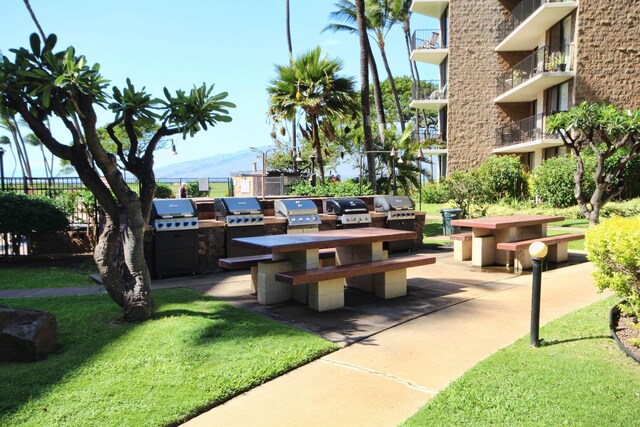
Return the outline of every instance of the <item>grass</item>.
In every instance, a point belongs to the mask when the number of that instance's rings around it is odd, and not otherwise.
[[[452,241],[447,238],[441,239],[431,237],[434,236],[442,236],[442,221],[434,220],[427,220],[425,221],[425,225],[423,229],[423,243],[426,248],[439,248],[446,245],[450,245]]]
[[[424,212],[428,215],[436,215],[441,216],[440,210],[444,208],[448,208],[453,207],[449,204],[430,204],[424,203],[420,206],[419,203],[416,203],[416,210]],[[416,200],[413,201],[416,202]]]
[[[0,269],[0,289],[50,288],[63,287],[96,285],[90,278],[88,274],[95,272],[95,266],[92,270],[88,267],[78,270],[56,267],[42,267],[18,266],[10,267],[3,265]]]
[[[583,238],[582,240],[578,240],[569,242],[567,247],[571,250],[579,250],[584,251],[584,245],[585,241]],[[563,234],[568,234],[566,230],[548,229],[547,231],[547,235],[551,236]]]
[[[152,320],[139,324],[118,323],[121,309],[106,296],[95,296],[0,300],[1,304],[44,310],[54,313],[57,319],[59,351],[44,360],[30,364],[0,363],[0,425],[58,426],[148,426],[171,425],[305,363],[336,349],[336,345],[318,337],[244,310],[239,309],[187,289],[153,291],[158,311]]]
[[[589,221],[586,219],[567,219],[562,221],[548,224],[551,226],[560,227],[581,228],[585,228],[585,229],[589,227]]]
[[[542,346],[537,349],[530,348],[528,336],[484,360],[447,387],[404,424],[408,426],[465,426],[469,425],[514,426],[556,426],[560,425],[583,426],[610,426],[637,425],[640,418],[640,366],[620,350],[610,336],[607,318],[609,309],[618,299],[612,297],[570,314],[541,328]]]

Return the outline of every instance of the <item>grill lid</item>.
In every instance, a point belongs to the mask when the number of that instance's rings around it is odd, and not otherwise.
[[[368,213],[368,208],[366,203],[360,199],[354,198],[331,198],[323,200],[323,211],[326,213],[331,213],[336,215]]]
[[[276,215],[286,217],[292,215],[317,214],[318,212],[316,205],[312,200],[306,199],[279,199],[274,202],[274,208]]]
[[[196,216],[196,212],[191,200],[189,199],[154,199],[152,206],[152,218],[168,218],[191,217]]]
[[[407,196],[381,196],[374,196],[374,207],[376,212],[384,212],[402,210],[414,210],[414,204],[412,200]]]
[[[215,210],[217,216],[222,216],[244,214],[262,214],[263,212],[262,208],[258,199],[253,197],[226,197],[226,198],[215,199]]]

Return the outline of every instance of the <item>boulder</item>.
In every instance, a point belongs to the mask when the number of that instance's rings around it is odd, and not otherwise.
[[[0,361],[32,362],[44,358],[55,350],[57,337],[57,326],[55,317],[49,313],[33,310],[12,308],[0,305]]]

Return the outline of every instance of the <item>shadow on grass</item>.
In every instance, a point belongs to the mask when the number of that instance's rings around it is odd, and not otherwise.
[[[588,340],[611,339],[613,338],[609,335],[598,335],[594,336],[591,336],[575,338],[571,338],[562,340],[557,340],[547,341],[543,339],[540,340],[540,347],[544,347],[556,345],[582,341]]]
[[[91,381],[100,382],[106,374],[102,372],[101,364],[114,371],[113,366],[121,363],[115,358],[101,356],[101,352],[114,350],[132,348],[132,360],[122,360],[122,370],[136,358],[154,357],[153,345],[164,345],[168,329],[176,325],[192,334],[175,337],[180,341],[179,346],[209,345],[213,342],[243,340],[261,336],[292,334],[286,325],[269,322],[254,314],[247,313],[191,290],[183,289],[154,291],[157,311],[152,320],[137,324],[119,322],[121,315],[120,308],[106,295],[96,296],[41,298],[0,300],[0,304],[48,311],[55,315],[58,325],[58,350],[46,359],[33,363],[0,363],[0,425],[6,425],[10,416],[22,410],[22,417],[35,411],[51,413],[53,408],[38,408],[37,405],[54,405],[65,396],[56,396],[56,388],[71,381],[74,385],[62,393],[71,395],[83,392],[78,378],[88,375],[86,371],[96,371]],[[187,326],[183,323],[170,323],[161,328],[154,328],[150,322],[163,321],[186,316],[206,320]],[[137,342],[128,345],[126,336],[141,327],[151,328],[144,338],[156,341],[151,343]],[[41,398],[49,394],[53,399]],[[194,307],[183,308],[186,303]]]

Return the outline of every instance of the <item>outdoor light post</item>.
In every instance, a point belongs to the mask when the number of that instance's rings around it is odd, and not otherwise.
[[[422,188],[422,171],[421,167],[423,158],[423,153],[422,148],[420,148],[417,155],[418,162],[419,168],[419,204],[420,208],[418,209],[421,209],[422,199],[421,186]]]
[[[531,313],[530,336],[530,345],[533,347],[540,347],[539,332],[540,306],[541,292],[541,280],[542,264],[545,256],[547,255],[548,249],[547,245],[539,241],[531,244],[529,248],[529,252],[532,258],[532,290]]]
[[[316,182],[315,165],[316,156],[312,154],[310,157],[311,165],[311,171],[310,169],[311,175],[311,186],[314,187],[316,186]]]
[[[5,189],[5,178],[4,173],[3,158],[5,151],[3,148],[0,148],[0,174],[1,190],[4,191]]]
[[[359,195],[362,195],[362,179],[363,161],[364,157],[368,154],[376,154],[389,153],[392,159],[392,163],[393,195],[395,195],[395,158],[397,154],[394,146],[391,151],[380,151],[376,150],[370,151],[365,151],[361,154],[360,158],[359,167]],[[399,165],[403,163],[402,157],[399,157],[398,161]]]

